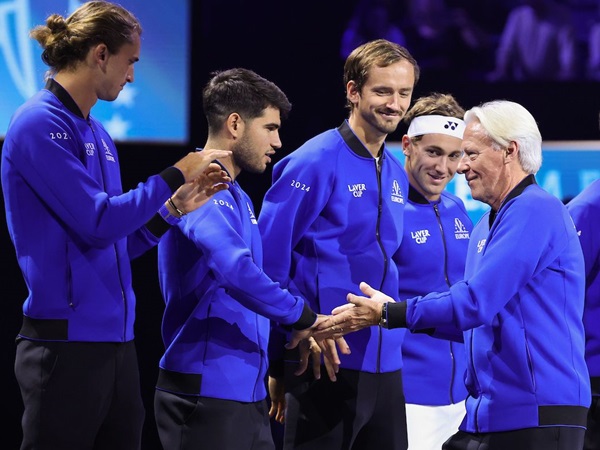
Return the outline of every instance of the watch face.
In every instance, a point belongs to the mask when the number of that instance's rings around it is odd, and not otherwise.
[[[380,320],[379,325],[384,328],[387,328],[388,323],[387,316],[387,303],[383,303],[382,306],[381,316]]]

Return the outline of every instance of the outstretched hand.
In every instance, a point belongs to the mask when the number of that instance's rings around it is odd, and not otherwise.
[[[365,282],[361,282],[359,288],[365,296],[360,296],[350,293],[346,296],[349,303],[335,308],[327,319],[319,323],[316,331],[312,334],[317,340],[334,338],[332,339],[336,339],[345,335],[351,332],[360,330],[369,326],[378,325],[381,319],[381,305],[385,302],[395,302],[392,298],[373,288]]]
[[[326,368],[329,377],[332,381],[336,381],[336,374],[339,369],[340,361],[338,351],[343,354],[350,354],[350,349],[345,340],[340,335],[335,339],[312,339],[312,335],[316,332],[320,324],[328,319],[329,316],[318,314],[315,323],[309,328],[302,330],[293,330],[289,342],[284,346],[288,349],[292,349],[299,346],[300,358],[300,364],[298,369],[296,370],[295,375],[300,375],[305,372],[308,366],[309,359],[312,358],[313,373],[316,379],[320,379],[320,373],[321,355],[323,355]]]
[[[321,322],[327,319],[328,316],[318,314],[316,320],[312,326],[308,328],[302,330],[298,330],[294,329],[291,334],[290,341],[284,346],[288,349],[292,349],[296,348],[301,341],[310,337],[317,328]]]

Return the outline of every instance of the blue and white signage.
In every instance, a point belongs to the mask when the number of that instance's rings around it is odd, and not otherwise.
[[[141,23],[143,29],[140,61],[135,64],[134,82],[127,85],[116,100],[112,102],[99,101],[92,110],[92,115],[101,121],[115,140],[143,142],[151,141],[181,143],[188,140],[189,43],[188,2],[180,0],[167,2],[163,1],[121,0],[120,4],[134,13]],[[27,99],[44,86],[44,75],[48,68],[40,58],[42,50],[37,41],[29,38],[29,31],[36,25],[44,24],[46,17],[55,12],[66,17],[83,2],[76,0],[0,0],[0,84],[2,91],[0,98],[0,139],[5,135],[11,115]]]

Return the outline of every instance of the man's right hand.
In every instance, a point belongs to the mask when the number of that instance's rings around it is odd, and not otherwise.
[[[184,177],[186,183],[192,182],[202,175],[208,168],[211,162],[216,159],[229,157],[231,155],[231,151],[227,150],[209,149],[205,149],[200,151],[191,152],[174,164],[174,167],[180,170]]]
[[[198,178],[191,182],[183,184],[172,196],[173,201],[179,209],[186,213],[191,212],[203,205],[209,200],[212,195],[222,190],[228,189],[228,184],[231,180],[226,171],[222,170],[221,166],[215,163],[211,163],[205,171]],[[175,210],[170,213],[175,215]],[[170,211],[172,209],[167,205]]]

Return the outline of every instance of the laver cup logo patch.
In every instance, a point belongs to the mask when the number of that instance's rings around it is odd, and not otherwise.
[[[247,203],[247,207],[249,215],[250,220],[252,224],[257,224],[257,221],[255,216],[249,203]]]
[[[396,203],[405,204],[403,194],[401,190],[400,185],[397,180],[393,180],[392,186],[391,201]]]
[[[484,248],[486,243],[486,239],[482,239],[477,243],[477,247],[478,253],[480,253],[482,252]]]
[[[455,239],[469,239],[469,232],[459,218],[455,218],[454,221],[454,227]]]
[[[426,230],[411,231],[411,236],[414,241],[418,244],[424,244],[427,242],[427,238],[431,235],[430,234],[429,230],[425,229]]]
[[[364,191],[366,191],[366,185],[361,183],[357,184],[348,185],[348,188],[354,197],[362,197]]]
[[[95,147],[94,143],[90,142],[85,142],[84,145],[86,150],[86,154],[89,156],[94,156],[95,152]]]
[[[113,154],[112,154],[110,149],[106,142],[105,143],[104,139],[101,139],[102,143],[105,153],[105,157],[108,161],[115,162],[116,162]]]

